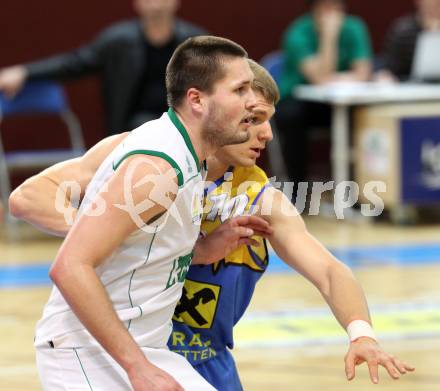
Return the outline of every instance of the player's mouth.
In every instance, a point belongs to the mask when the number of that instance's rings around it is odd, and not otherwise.
[[[256,158],[259,158],[260,157],[261,151],[263,149],[259,148],[251,148],[250,150],[254,153]]]
[[[253,123],[252,122],[253,115],[249,115],[245,117],[241,120],[240,124],[247,124],[245,125],[249,126]]]

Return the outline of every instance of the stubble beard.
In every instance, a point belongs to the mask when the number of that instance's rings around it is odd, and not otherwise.
[[[219,148],[227,145],[240,144],[249,140],[250,136],[249,132],[240,131],[237,127],[232,126],[231,123],[223,113],[222,109],[212,103],[210,104],[208,114],[206,119],[202,125],[202,136],[203,140],[213,146]]]

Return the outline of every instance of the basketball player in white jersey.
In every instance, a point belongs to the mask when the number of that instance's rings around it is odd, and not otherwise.
[[[180,356],[165,348],[171,329],[171,318],[193,255],[201,257],[193,249],[199,233],[203,187],[197,185],[202,181],[204,159],[220,146],[243,142],[248,139],[249,118],[256,101],[251,86],[253,77],[243,48],[228,40],[215,37],[198,37],[187,40],[176,50],[167,68],[166,80],[170,110],[157,120],[149,122],[131,132],[101,164],[87,189],[75,222],[60,249],[50,271],[55,286],[36,330],[37,365],[44,390],[117,390],[153,391],[178,390],[205,391],[214,389]],[[269,233],[268,223],[256,227]]]

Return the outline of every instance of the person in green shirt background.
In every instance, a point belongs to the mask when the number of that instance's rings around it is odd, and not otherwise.
[[[297,182],[306,180],[307,146],[307,135],[311,127],[329,127],[330,121],[330,109],[327,105],[297,100],[292,94],[295,88],[301,84],[322,84],[333,82],[365,81],[370,78],[372,67],[371,63],[372,51],[368,30],[364,22],[360,18],[346,14],[346,2],[342,0],[307,0],[309,11],[291,23],[284,34],[282,46],[284,57],[284,69],[279,81],[279,85],[282,98],[277,108],[277,112],[275,117],[276,125],[282,139],[283,153],[290,179]]]

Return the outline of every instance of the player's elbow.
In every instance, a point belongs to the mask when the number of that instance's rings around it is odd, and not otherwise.
[[[38,212],[39,201],[40,188],[35,185],[34,181],[29,179],[16,188],[11,194],[9,198],[9,207],[10,213],[15,217],[27,221],[35,214]]]
[[[26,215],[27,211],[26,204],[27,204],[21,188],[19,187],[12,192],[9,197],[9,211],[11,215],[17,218],[21,219]]]
[[[61,285],[60,284],[66,277],[68,270],[65,266],[65,264],[62,259],[61,260],[58,256],[57,258],[51,267],[49,272],[49,276],[53,283],[57,286]]]
[[[59,285],[57,283],[59,280],[59,268],[54,264],[49,271],[49,277],[55,285]]]

